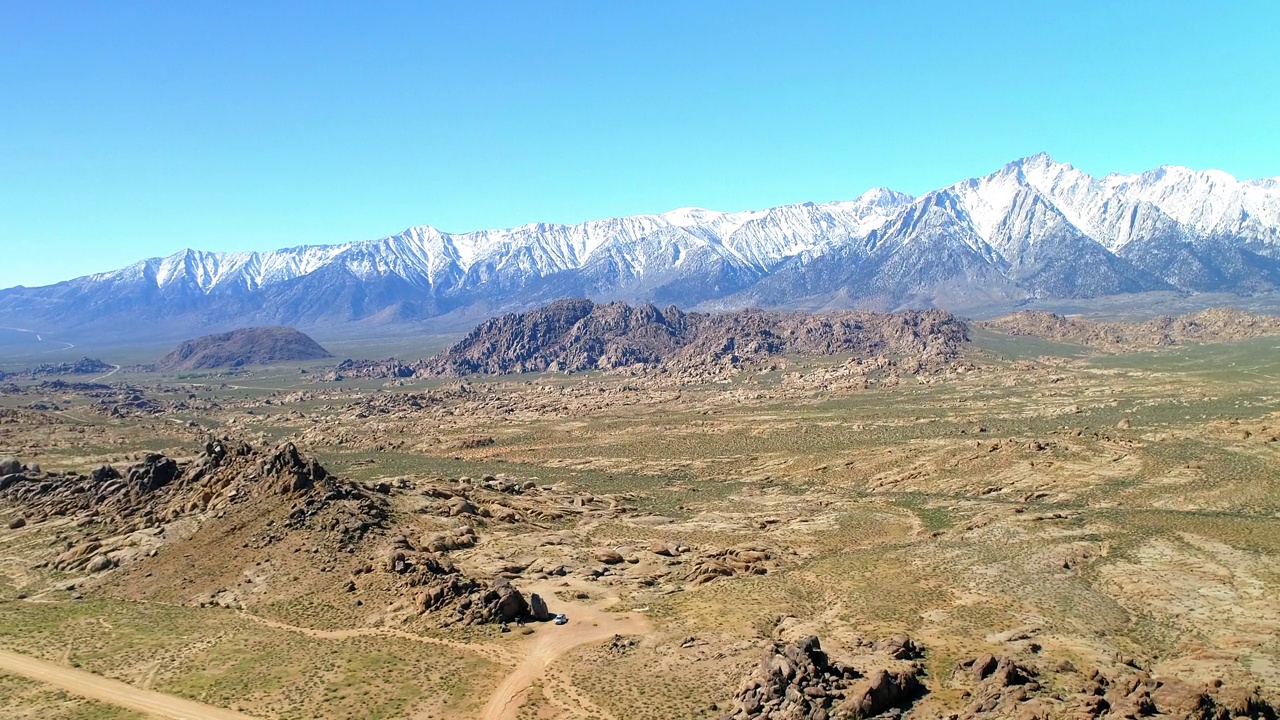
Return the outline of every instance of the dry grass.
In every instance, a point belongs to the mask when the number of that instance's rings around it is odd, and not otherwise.
[[[511,474],[592,494],[626,494],[637,513],[581,525],[572,519],[544,522],[537,532],[563,532],[569,545],[533,550],[520,543],[533,528],[480,526],[480,548],[458,554],[460,564],[529,555],[580,558],[596,547],[675,539],[701,549],[753,542],[769,546],[781,560],[767,575],[722,578],[696,588],[629,583],[624,577],[598,579],[599,596],[618,595],[622,608],[644,608],[656,627],[636,648],[581,647],[560,658],[531,692],[520,718],[553,719],[580,693],[588,703],[624,718],[701,718],[714,716],[781,617],[792,616],[836,647],[902,630],[923,639],[930,671],[939,677],[957,660],[980,651],[1029,652],[1013,630],[1034,636],[1042,659],[1104,664],[1117,652],[1137,657],[1146,667],[1187,677],[1234,677],[1280,687],[1280,622],[1265,604],[1280,592],[1280,364],[1268,347],[1253,343],[1091,359],[1041,342],[1022,346],[1002,338],[976,371],[929,385],[907,378],[896,388],[834,390],[784,373],[746,375],[721,386],[673,388],[661,382],[597,375],[474,382],[471,396],[428,404],[416,412],[377,412],[367,401],[373,387],[320,386],[281,376],[251,378],[236,390],[198,389],[223,409],[179,418],[252,438],[297,437],[333,471],[362,480]],[[507,668],[457,650],[384,638],[320,639],[268,629],[223,611],[52,594],[53,603],[0,603],[0,645],[265,717],[468,717]],[[190,447],[203,432],[160,418],[106,420],[75,396],[55,398],[82,422],[61,416],[52,429],[0,424],[0,446],[46,464],[81,468],[145,449]],[[369,608],[353,610],[349,599],[309,590],[264,601],[254,612],[284,622],[324,630],[360,625]],[[50,708],[71,703],[51,717],[88,717],[72,703],[21,682],[0,685],[11,707]],[[6,561],[0,595],[9,598],[57,577]],[[451,640],[494,643],[486,631],[450,634]],[[31,546],[5,545],[0,555],[35,557]],[[410,513],[396,519],[401,527],[422,529],[427,521]],[[278,382],[310,393],[290,403]],[[495,438],[492,445],[458,444],[471,435]],[[379,391],[382,396],[427,390],[433,385]]]

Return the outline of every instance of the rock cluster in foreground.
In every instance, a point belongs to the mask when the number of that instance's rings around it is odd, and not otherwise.
[[[808,636],[789,644],[776,643],[766,652],[757,666],[744,680],[734,698],[731,709],[720,716],[721,720],[853,720],[875,716],[894,708],[905,708],[926,691],[921,679],[923,668],[915,663],[905,663],[895,669],[878,669],[865,676],[854,668],[831,661],[821,647],[817,637]]]

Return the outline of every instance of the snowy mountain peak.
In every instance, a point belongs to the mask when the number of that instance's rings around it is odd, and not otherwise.
[[[1046,152],[1042,151],[1013,161],[1006,165],[1006,168],[1029,169],[1042,169],[1065,165],[1056,161]]]
[[[887,187],[876,187],[865,192],[852,202],[866,206],[880,208],[898,208],[912,201],[913,197],[907,194],[899,192]]]
[[[598,257],[623,257],[643,274],[660,265],[661,244],[689,243],[671,257],[685,257],[694,246],[760,272],[801,253],[810,255],[865,238],[927,197],[917,222],[934,216],[933,207],[949,208],[970,232],[957,234],[958,241],[987,253],[992,245],[1008,253],[1010,216],[1040,207],[1029,201],[1031,192],[1079,232],[1114,252],[1171,221],[1201,234],[1243,232],[1267,242],[1280,242],[1280,185],[1275,178],[1242,182],[1221,171],[1196,171],[1168,164],[1140,174],[1112,174],[1099,179],[1041,152],[1008,163],[994,173],[962,181],[918,199],[885,187],[872,188],[853,200],[817,204],[809,202],[756,211],[727,212],[687,206],[655,215],[614,218],[571,225],[532,223],[508,229],[449,234],[424,224],[387,238],[335,246],[306,246],[264,253],[214,253],[186,250],[118,272],[149,276],[158,288],[185,285],[206,294],[220,287],[256,288],[301,277],[336,262],[358,278],[396,277],[434,287],[509,270],[537,278],[579,269]],[[1046,220],[1026,217],[1014,223],[1032,237]],[[1035,239],[1022,239],[1016,247],[1033,245]],[[660,239],[657,247],[646,238]]]
[[[863,302],[920,304],[1028,297],[1080,297],[1155,289],[1238,291],[1280,290],[1280,177],[1241,181],[1224,172],[1165,165],[1143,173],[1093,176],[1042,152],[916,198],[884,187],[872,188],[853,200],[783,205],[766,209],[726,212],[695,207],[573,224],[532,223],[512,228],[451,233],[423,224],[384,238],[334,245],[301,246],[266,252],[208,252],[192,249],[49,287],[0,290],[0,324],[46,322],[49,327],[148,323],[169,316],[292,324],[353,321],[377,317],[416,319],[490,312],[569,295],[690,305],[709,302],[788,306],[811,297],[816,305]]]
[[[681,227],[690,227],[713,222],[723,217],[726,213],[694,207],[686,207],[668,211],[660,216],[672,224]]]

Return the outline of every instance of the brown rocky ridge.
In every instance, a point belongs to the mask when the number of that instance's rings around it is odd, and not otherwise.
[[[619,302],[601,304],[583,299],[564,299],[527,312],[513,313],[486,321],[446,351],[411,365],[394,360],[371,362],[347,361],[337,368],[333,377],[426,377],[505,374],[549,371],[567,373],[641,366],[674,369],[740,364],[782,355],[821,356],[848,353],[864,356],[909,355],[927,365],[955,360],[968,337],[965,323],[949,313],[934,310],[888,313],[845,311],[825,313],[775,312],[748,310],[712,314],[685,312],[672,305],[662,310],[653,305],[634,306]]]
[[[985,654],[957,663],[950,685],[963,689],[962,696],[967,702],[962,711],[952,717],[974,720],[982,718],[1064,718],[1084,720],[1106,717],[1119,718],[1157,717],[1202,720],[1227,720],[1231,718],[1275,719],[1276,711],[1273,701],[1264,697],[1256,687],[1228,686],[1218,680],[1196,683],[1174,677],[1156,677],[1137,667],[1132,658],[1118,658],[1112,667],[1081,671],[1066,659],[1043,668],[1031,660],[1009,656]]]
[[[442,532],[427,532],[413,538],[388,533],[395,496],[426,498],[418,512],[487,523],[514,524],[593,512],[606,516],[619,503],[561,497],[565,510],[553,510],[546,501],[521,502],[521,497],[552,496],[527,482],[462,479],[449,490],[434,484],[416,488],[410,483],[363,485],[335,477],[313,458],[302,455],[290,441],[267,451],[224,438],[209,440],[195,458],[176,459],[152,452],[125,468],[104,464],[87,473],[53,472],[10,458],[0,458],[0,502],[24,509],[8,522],[10,530],[70,523],[82,532],[60,533],[64,546],[42,566],[60,573],[98,575],[118,568],[136,581],[121,581],[127,596],[240,609],[276,595],[259,593],[257,598],[227,580],[237,567],[260,567],[271,554],[309,552],[289,572],[311,574],[311,581],[276,590],[284,595],[362,591],[362,598],[379,599],[386,610],[367,619],[376,625],[425,614],[437,626],[551,620],[546,601],[535,593],[526,597],[510,583],[531,566],[511,566],[484,579],[467,574],[450,560],[450,552],[475,547],[479,537],[471,525],[456,525]],[[347,578],[331,573],[339,562],[351,566]]]
[[[1215,308],[1179,316],[1162,316],[1140,322],[1105,321],[1065,316],[1039,311],[1023,311],[978,323],[979,327],[1009,335],[1032,336],[1057,341],[1074,343],[1111,352],[1120,352],[1199,343],[1229,342],[1256,337],[1280,335],[1280,316],[1250,314],[1235,308]]]
[[[73,518],[77,526],[93,529],[87,538],[67,549],[50,564],[58,570],[103,570],[136,556],[140,547],[155,545],[146,540],[163,532],[166,524],[272,498],[280,498],[291,504],[282,525],[300,528],[321,513],[349,546],[386,518],[385,507],[354,484],[332,477],[315,459],[302,456],[291,442],[269,451],[256,450],[246,443],[211,439],[196,458],[179,461],[154,452],[122,471],[113,465],[102,465],[85,474],[74,472],[47,472],[36,464],[23,465],[10,458],[0,464],[0,499],[23,508],[22,525],[42,523],[57,518]]]
[[[875,643],[858,637],[849,651],[852,661],[835,661],[822,651],[817,637],[805,636],[790,642],[775,642],[743,679],[722,720],[778,720],[796,718],[816,720],[851,720],[908,713],[928,717],[937,707],[922,700],[932,693],[959,691],[964,706],[946,716],[953,720],[1046,719],[1094,720],[1098,718],[1184,718],[1192,720],[1276,719],[1276,707],[1260,688],[1228,685],[1218,681],[1196,683],[1175,677],[1157,677],[1137,667],[1131,658],[1118,658],[1111,666],[1083,671],[1065,659],[1051,664],[1020,656],[983,654],[956,663],[950,678],[929,679],[921,663],[926,648],[903,633]]]

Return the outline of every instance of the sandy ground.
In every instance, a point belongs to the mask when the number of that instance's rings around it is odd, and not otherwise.
[[[511,673],[498,685],[479,717],[483,720],[513,720],[524,701],[529,688],[535,681],[546,678],[549,667],[555,659],[579,645],[604,641],[616,635],[632,635],[648,633],[650,627],[648,619],[639,614],[609,612],[605,609],[617,599],[613,598],[597,604],[577,601],[564,601],[555,597],[555,591],[567,589],[563,581],[526,585],[526,591],[540,594],[547,598],[552,611],[567,614],[569,622],[562,626],[546,623],[539,625],[535,633],[523,641],[523,658]],[[583,717],[608,718],[608,714],[598,707],[580,708],[588,713]],[[586,698],[556,698],[561,702],[568,700],[582,704]],[[568,694],[569,688],[563,688],[561,694]],[[598,593],[599,587],[589,586]]]
[[[237,712],[138,688],[125,683],[109,679],[87,672],[0,649],[0,670],[29,678],[90,699],[130,709],[157,717],[175,720],[255,720],[250,716]]]
[[[430,638],[391,628],[368,628],[337,630],[318,630],[294,626],[245,613],[245,617],[268,626],[325,639],[343,639],[362,636],[386,636],[448,646],[475,653],[495,662],[514,666],[512,670],[495,688],[480,716],[484,720],[513,720],[526,699],[529,689],[535,682],[543,681],[549,698],[573,717],[600,719],[612,716],[592,704],[562,678],[550,672],[550,666],[558,657],[580,645],[605,641],[617,635],[641,635],[650,631],[649,620],[640,614],[610,612],[606,609],[617,601],[616,597],[595,601],[561,600],[554,593],[566,590],[586,590],[599,594],[599,587],[578,581],[557,580],[525,585],[523,590],[547,597],[552,611],[566,614],[570,621],[561,627],[550,623],[534,624],[535,632],[528,636],[518,636],[514,644],[461,643],[437,638]]]

